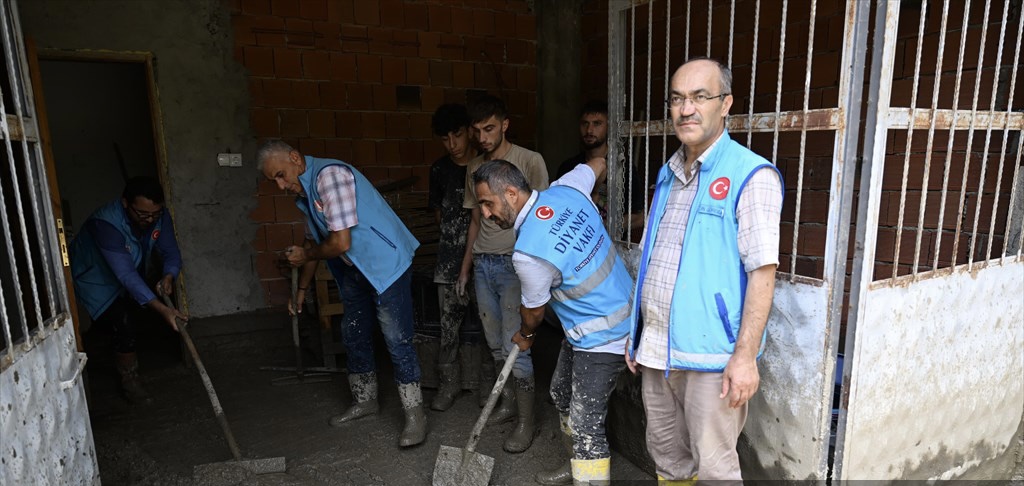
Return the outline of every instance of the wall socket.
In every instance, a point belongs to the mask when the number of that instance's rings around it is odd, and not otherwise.
[[[217,157],[217,161],[219,166],[226,167],[242,167],[242,155],[233,153],[220,153]]]

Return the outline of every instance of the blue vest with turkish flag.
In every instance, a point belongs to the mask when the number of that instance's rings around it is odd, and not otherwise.
[[[306,171],[298,177],[306,196],[295,199],[297,206],[306,216],[308,227],[316,242],[321,243],[330,233],[325,220],[316,182],[320,172],[326,167],[336,165],[348,168],[355,178],[357,224],[350,228],[351,244],[345,255],[374,287],[378,294],[385,292],[410,266],[419,243],[394,212],[376,189],[360,172],[350,165],[334,159],[327,159],[305,156]],[[341,281],[337,265],[343,265],[339,259],[330,259],[327,264],[337,280]]]
[[[80,232],[71,243],[69,250],[69,257],[76,296],[94,320],[98,318],[125,289],[105,260],[93,235],[88,229],[88,225],[84,225],[85,230]],[[144,259],[149,260],[154,243],[161,231],[161,218],[157,218],[153,226],[142,237],[137,237],[133,234],[131,224],[119,198],[96,210],[88,219],[98,219],[109,223],[123,235],[125,242],[125,248],[131,256],[134,267],[138,268]],[[147,237],[150,241],[142,243]]]
[[[539,194],[533,208],[520,227],[514,250],[544,260],[562,272],[562,283],[552,290],[550,305],[560,319],[567,339],[576,347],[590,349],[622,338],[628,333],[633,281],[616,251],[602,221],[599,212],[587,196],[569,186],[553,186]]]
[[[714,372],[722,372],[732,355],[740,327],[747,277],[738,249],[736,208],[744,186],[754,172],[765,167],[770,167],[781,175],[771,163],[731,139],[727,130],[720,141],[705,158],[698,174],[697,189],[689,214],[669,315],[669,352],[665,370],[680,369]],[[670,191],[676,177],[666,163],[659,172],[639,267],[632,322],[630,355],[635,357],[643,322],[638,315],[646,272]],[[764,339],[763,335],[758,356],[763,352]]]

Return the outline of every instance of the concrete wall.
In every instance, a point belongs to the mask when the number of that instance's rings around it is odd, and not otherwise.
[[[535,2],[538,27],[538,64],[539,74],[538,97],[538,151],[544,156],[550,174],[554,177],[561,162],[579,152],[578,112],[582,105],[580,70],[581,54],[581,24],[583,8],[583,0],[539,0]],[[601,73],[602,79],[607,75]]]
[[[158,2],[126,0],[36,0],[19,3],[23,31],[42,48],[152,52],[168,163],[170,200],[185,261],[184,275],[190,310],[193,316],[210,316],[263,307],[266,301],[253,268],[250,240],[256,228],[246,215],[255,205],[255,173],[250,155],[254,149],[249,123],[247,84],[242,68],[232,58],[230,15],[219,0],[166,0]],[[228,151],[245,153],[244,168],[221,168],[216,165],[216,153]],[[115,171],[110,177],[121,177]]]

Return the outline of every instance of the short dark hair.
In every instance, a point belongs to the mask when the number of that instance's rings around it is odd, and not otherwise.
[[[433,114],[431,124],[433,133],[437,136],[444,136],[449,133],[458,131],[460,129],[469,127],[471,123],[468,112],[465,106],[461,104],[451,103],[440,105]]]
[[[494,115],[499,121],[509,118],[505,104],[500,98],[489,94],[483,96],[470,106],[469,110],[469,116],[472,123],[478,123],[488,119]]]
[[[159,182],[156,178],[147,176],[137,176],[128,180],[122,193],[123,198],[130,203],[140,196],[150,200],[156,204],[163,204],[165,200],[163,191]]]
[[[499,192],[510,186],[515,187],[522,191],[527,192],[531,191],[529,183],[525,176],[520,169],[508,161],[499,159],[484,162],[473,174],[473,179],[474,185],[481,183],[486,183],[492,192]]]
[[[608,113],[608,106],[605,101],[597,100],[591,100],[585,103],[580,111],[580,117],[590,114],[601,114],[607,117]]]

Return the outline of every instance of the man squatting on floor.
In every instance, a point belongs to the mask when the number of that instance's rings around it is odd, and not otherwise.
[[[571,462],[554,471],[539,473],[536,479],[542,484],[588,484],[592,481],[610,481],[610,452],[605,432],[608,399],[623,368],[622,356],[629,327],[630,305],[633,281],[613,245],[590,194],[605,170],[605,159],[596,158],[576,167],[544,191],[533,191],[521,171],[504,160],[493,160],[485,163],[472,175],[483,215],[503,229],[514,228],[517,236],[513,263],[522,286],[521,328],[512,339],[524,352],[532,346],[535,334],[544,317],[544,306],[549,303],[561,322],[565,335],[552,382],[551,395],[559,412],[564,436],[569,447]]]
[[[307,219],[307,238],[303,246],[292,246],[286,249],[287,260],[293,266],[302,268],[296,302],[289,302],[290,312],[299,312],[307,290],[314,276],[318,260],[325,260],[337,283],[345,311],[341,328],[347,359],[348,377],[353,403],[343,414],[330,418],[330,425],[339,426],[351,420],[377,413],[379,409],[373,345],[373,325],[379,324],[395,368],[395,376],[405,416],[405,426],[399,438],[399,446],[406,447],[422,443],[426,436],[426,418],[422,405],[419,359],[412,345],[413,325],[411,282],[411,264],[418,242],[371,183],[355,168],[341,161],[304,156],[283,141],[272,139],[261,144],[256,157],[259,170],[282,189],[297,195],[296,203]]]

